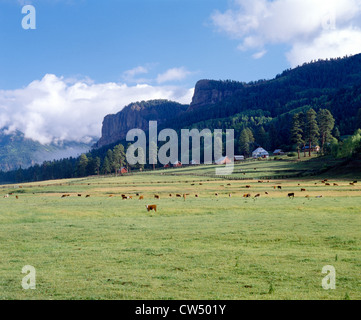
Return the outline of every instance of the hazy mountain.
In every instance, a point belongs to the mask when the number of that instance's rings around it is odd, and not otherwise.
[[[37,163],[41,163],[44,161],[49,161],[62,158],[73,157],[78,157],[81,153],[86,152],[90,149],[90,144],[81,143],[68,141],[58,145],[54,144],[47,145],[43,145],[38,142],[24,137],[24,134],[18,131],[11,134],[5,134],[3,130],[0,133],[0,170],[7,171],[22,168],[26,168]]]

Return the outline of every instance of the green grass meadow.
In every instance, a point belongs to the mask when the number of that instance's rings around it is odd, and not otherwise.
[[[211,175],[211,167],[199,167],[139,173],[120,177],[95,177],[25,184],[21,186],[2,186],[0,202],[0,299],[227,299],[231,300],[250,299],[344,299],[346,295],[353,299],[361,299],[361,182],[351,187],[349,178],[332,178],[328,187],[318,177],[271,180],[259,183],[257,179],[265,175],[276,176],[283,172],[299,172],[293,167],[299,165],[301,171],[305,165],[282,162],[259,162],[255,170],[255,163],[237,165],[234,172],[250,180],[224,180]],[[25,264],[36,267],[36,290],[24,290],[20,284],[24,276],[21,272]],[[326,274],[322,274],[322,267],[332,265],[336,270],[336,290],[324,290],[321,283]],[[157,212],[147,212],[145,204],[157,204]],[[188,194],[186,200],[174,197],[176,193]],[[134,199],[122,200],[121,194],[131,195]],[[295,192],[295,199],[286,197],[289,192]],[[143,195],[145,200],[138,200],[136,193]],[[250,193],[252,198],[243,198],[244,193]],[[282,191],[273,187],[282,185]],[[154,194],[160,195],[160,199],[154,199]],[[14,193],[7,198],[2,195]],[[62,194],[71,194],[63,199]]]

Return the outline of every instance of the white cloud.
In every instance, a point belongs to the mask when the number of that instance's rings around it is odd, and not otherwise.
[[[27,137],[45,144],[56,141],[69,140],[87,142],[92,137],[99,137],[103,118],[107,114],[119,112],[124,106],[136,101],[155,99],[167,99],[184,103],[190,103],[194,90],[173,86],[159,86],[143,85],[129,86],[125,84],[111,83],[96,84],[89,80],[64,79],[48,73],[40,80],[34,81],[24,88],[15,90],[0,90],[0,129],[7,128],[8,131],[20,130]]]
[[[224,12],[216,11],[211,17],[214,24],[219,30],[234,38],[242,41],[238,48],[242,50],[256,50],[255,59],[259,57],[267,45],[280,44],[286,44],[291,46],[291,50],[286,54],[292,66],[314,59],[320,58],[340,56],[361,52],[361,46],[357,48],[361,33],[361,0],[251,0],[234,0],[234,7]],[[350,45],[353,40],[356,45]]]
[[[140,66],[139,66],[132,69],[128,70],[123,73],[123,79],[127,81],[134,82],[134,81],[138,81],[140,80],[136,80],[135,77],[142,74],[147,74],[149,71],[148,67]]]
[[[159,83],[163,83],[173,81],[177,81],[184,80],[187,76],[191,74],[191,72],[187,70],[183,67],[179,67],[181,68],[173,68],[168,70],[164,73],[158,75],[157,78],[157,82]]]

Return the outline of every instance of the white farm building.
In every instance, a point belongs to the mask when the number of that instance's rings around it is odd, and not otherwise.
[[[256,159],[259,158],[267,158],[269,157],[269,153],[264,149],[261,147],[258,148],[252,152],[252,157]]]

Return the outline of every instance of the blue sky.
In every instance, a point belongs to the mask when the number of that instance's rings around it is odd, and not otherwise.
[[[274,48],[266,59],[254,60],[249,53],[237,50],[237,42],[218,32],[212,23],[211,17],[215,10],[226,11],[229,1],[222,0],[108,0],[52,1],[40,0],[18,2],[14,1],[1,1],[0,22],[0,36],[2,43],[0,53],[0,89],[14,89],[28,84],[35,79],[41,79],[47,72],[66,77],[87,76],[97,82],[124,81],[123,72],[142,66],[146,67],[150,70],[146,77],[152,79],[171,68],[183,68],[191,73],[185,81],[176,81],[191,86],[200,78],[227,79],[246,81],[272,77],[289,66],[280,48]],[[23,30],[21,26],[22,15],[21,11],[22,3],[32,3],[36,9],[37,30]]]
[[[315,59],[337,57],[361,52],[361,0],[101,0],[0,0],[0,130],[7,134],[19,129],[29,138],[45,143],[64,140],[88,141],[92,138],[100,136],[103,117],[108,114],[119,112],[125,105],[136,101],[162,98],[190,104],[196,80],[204,79],[248,81],[273,78],[284,70]],[[36,10],[36,30],[24,30],[21,23],[24,16],[21,12],[23,5],[32,4]]]

